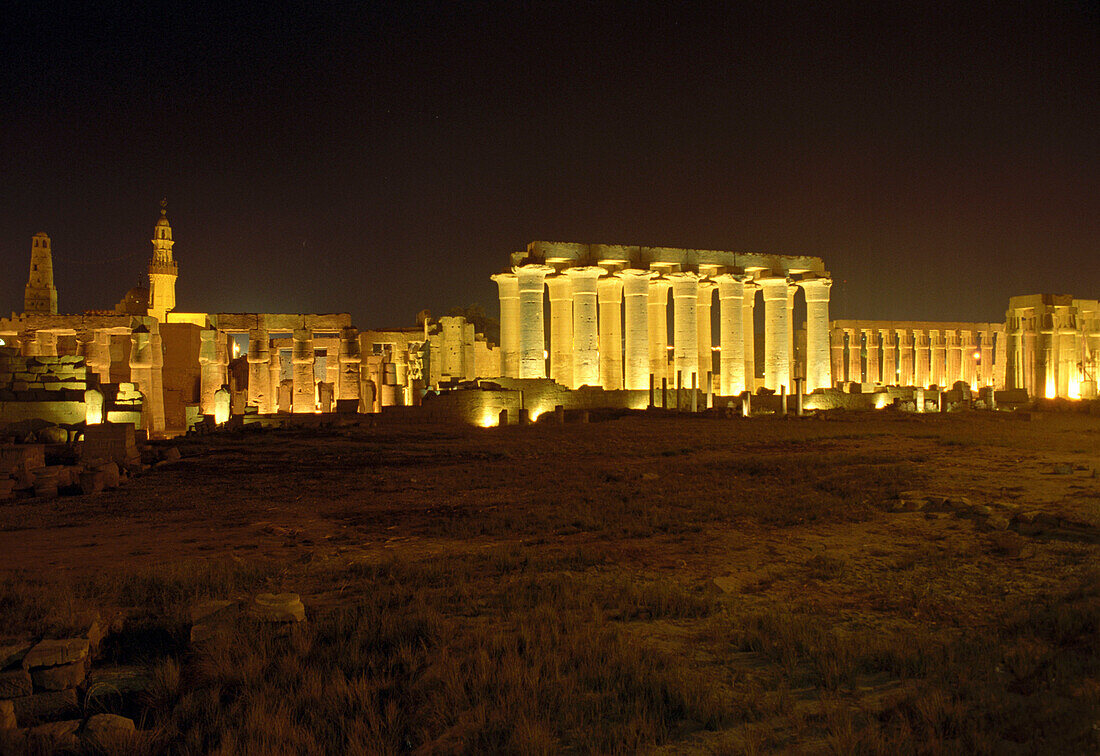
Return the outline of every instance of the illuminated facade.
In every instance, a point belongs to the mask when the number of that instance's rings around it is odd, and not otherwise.
[[[1070,295],[1035,294],[1011,298],[1006,316],[1006,331],[1008,347],[1007,383],[1010,388],[1025,389],[1030,396],[1050,398],[1096,398],[1098,371],[1100,367],[1100,301],[1074,298]]]
[[[958,381],[966,382],[973,390],[984,387],[1005,388],[1006,342],[1004,324],[994,323],[835,320],[831,325],[832,374],[835,384],[846,381],[874,386],[903,386],[951,388]]]
[[[651,383],[715,388],[717,394],[730,396],[757,389],[753,315],[759,293],[764,309],[763,387],[791,392],[796,378],[805,378],[805,391],[831,387],[828,307],[831,278],[820,258],[656,247],[537,242],[512,255],[510,269],[491,277],[498,284],[501,319],[501,376],[516,378],[549,378],[566,387],[598,386],[608,390],[645,390]],[[793,327],[795,300],[801,290],[807,312],[805,359],[796,359]],[[719,311],[719,347],[712,346],[712,311],[716,294]],[[544,290],[549,298],[549,346],[545,339]],[[672,296],[672,341],[668,337],[667,307]],[[713,352],[720,353],[715,371]]]

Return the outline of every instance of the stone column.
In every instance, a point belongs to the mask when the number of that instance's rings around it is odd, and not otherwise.
[[[50,357],[57,357],[57,333],[47,330],[40,330],[36,332],[37,344],[37,356]]]
[[[970,330],[960,332],[963,380],[973,389],[978,388],[978,365],[980,358],[980,349],[976,339],[976,333]]]
[[[862,329],[847,329],[848,339],[848,381],[855,383],[862,383],[863,379],[862,372]]]
[[[632,390],[646,390],[649,386],[650,361],[649,356],[648,307],[648,297],[650,280],[655,274],[650,270],[628,269],[618,272],[623,282],[625,329],[625,388]]]
[[[516,377],[520,376],[519,361],[519,327],[520,315],[518,277],[515,273],[499,273],[490,277],[498,286],[500,306],[501,358],[501,374],[506,377]]]
[[[742,319],[744,330],[743,347],[745,359],[745,373],[746,389],[754,393],[756,388],[755,332],[754,313],[756,294],[760,287],[755,281],[745,281],[744,286],[744,305],[742,313]]]
[[[804,292],[806,304],[806,393],[811,393],[818,388],[827,388],[832,386],[829,348],[829,300],[832,280],[827,278],[810,279],[799,282]]]
[[[546,279],[550,303],[550,379],[567,388],[573,388],[573,292],[571,278],[565,275],[553,275]]]
[[[266,329],[250,329],[249,336],[247,359],[248,365],[248,388],[247,403],[257,408],[257,413],[265,415],[273,413],[273,408],[270,363],[271,354],[269,338]]]
[[[270,402],[273,412],[284,412],[289,411],[289,408],[281,406],[280,399],[280,392],[282,377],[282,357],[279,349],[271,348],[269,355],[269,383],[271,391],[271,397]]]
[[[36,330],[29,330],[21,333],[19,337],[21,354],[26,357],[31,357],[38,356],[39,352],[39,344]]]
[[[783,387],[790,387],[790,358],[788,319],[788,282],[786,277],[771,277],[757,280],[763,291],[765,310],[765,386],[777,392]]]
[[[109,382],[110,353],[109,344],[110,333],[94,330],[87,333],[82,340],[86,368],[89,374],[94,374],[99,383]]]
[[[543,313],[544,283],[546,275],[553,272],[553,267],[542,265],[526,265],[514,268],[518,278],[519,300],[519,378],[546,378],[546,356]]]
[[[995,386],[994,375],[994,353],[993,330],[984,330],[980,332],[980,351],[981,355],[980,362],[980,374],[978,378],[981,386]]]
[[[899,366],[900,370],[899,385],[904,386],[912,386],[914,381],[913,358],[913,336],[912,331],[906,329],[898,332],[899,338]]]
[[[712,280],[701,280],[698,285],[696,320],[697,326],[697,338],[699,387],[705,389],[708,373],[713,373],[713,354],[712,311],[713,293],[717,286]]]
[[[930,345],[928,331],[924,328],[915,333],[916,341],[915,385],[924,388],[928,387],[931,383],[930,376]]]
[[[931,363],[932,382],[940,388],[944,388],[947,374],[946,357],[946,343],[943,330],[935,330],[930,333],[931,339]]]
[[[724,274],[717,277],[720,309],[720,373],[721,379],[719,393],[723,396],[735,396],[746,390],[743,313],[744,309],[744,275]]]
[[[360,371],[362,359],[358,330],[353,327],[346,327],[341,330],[338,358],[340,365],[340,369],[336,396],[337,400],[353,400],[358,401],[360,397]]]
[[[293,381],[292,411],[297,414],[302,413],[313,413],[316,409],[316,383],[314,375],[314,366],[315,360],[311,330],[303,328],[293,331],[293,349],[292,353]]]
[[[892,329],[886,329],[881,331],[881,335],[883,354],[882,367],[883,365],[883,381],[884,385],[893,386],[898,384],[897,357],[897,349],[896,332]]]
[[[995,342],[993,345],[993,367],[992,372],[993,384],[995,388],[1000,389],[1005,388],[1006,377],[1005,373],[1007,344],[1007,340],[1003,331],[1001,332],[995,332]],[[1100,354],[1100,348],[1093,352],[1094,355]]]
[[[657,383],[668,379],[668,347],[667,312],[668,294],[671,284],[667,278],[655,278],[650,280],[648,300],[649,369]]]
[[[597,283],[599,310],[598,341],[599,343],[600,383],[605,390],[621,390],[623,386],[622,335],[622,308],[623,280],[613,274],[599,278]]]
[[[946,332],[947,368],[945,378],[945,388],[951,388],[956,381],[963,380],[962,372],[962,348],[959,333],[953,329]]]
[[[213,329],[200,331],[200,348],[199,352],[200,374],[200,409],[205,416],[214,414],[214,394],[226,381],[224,370],[227,360],[225,349],[224,335]]]
[[[573,315],[573,387],[577,388],[583,385],[600,386],[599,336],[598,325],[598,279],[604,272],[602,268],[594,266],[567,269],[565,273],[572,281],[573,301],[572,311]]]
[[[131,346],[129,359],[131,380],[143,394],[142,418],[144,429],[151,435],[163,433],[165,426],[163,391],[158,391],[153,379],[154,363],[154,346],[152,336],[147,327],[142,325],[131,331]]]
[[[835,327],[830,329],[830,341],[832,356],[832,385],[835,386],[836,384],[845,380],[845,363],[844,354],[846,333],[844,329]]]
[[[863,331],[866,335],[866,360],[867,382],[873,384],[881,384],[879,368],[879,329],[873,328]]]
[[[691,386],[692,376],[696,376],[696,386],[698,379],[698,345],[697,312],[699,276],[694,272],[679,272],[668,275],[672,284],[674,321],[673,328],[674,341],[673,346],[673,380],[678,374],[684,386]]]

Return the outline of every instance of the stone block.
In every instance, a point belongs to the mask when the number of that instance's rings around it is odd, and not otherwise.
[[[24,670],[18,669],[5,672],[0,672],[0,699],[11,699],[24,696],[30,696],[33,692],[32,679],[30,674]]]
[[[232,600],[208,600],[192,606],[190,612],[190,616],[192,624],[204,623],[223,622],[235,620],[239,616],[240,602]]]
[[[50,667],[39,667],[32,670],[31,676],[36,689],[51,691],[63,690],[76,687],[85,679],[86,671],[86,664],[82,661]]]
[[[15,729],[17,726],[17,721],[15,716],[13,703],[9,700],[0,700],[0,731]]]
[[[11,390],[17,394],[17,400],[22,400],[24,401],[29,400],[18,395],[27,393],[29,388],[29,383],[25,381],[18,380],[11,382]]]
[[[82,493],[87,494],[99,493],[105,489],[105,478],[104,473],[95,470],[85,471],[80,473],[80,484]]]
[[[24,658],[22,664],[24,669],[32,669],[45,666],[53,666],[77,662],[82,662],[88,658],[90,645],[87,638],[76,638],[74,639],[44,640],[33,646]]]
[[[36,720],[51,719],[79,713],[76,691],[72,689],[68,690],[40,693],[18,698],[12,699],[15,714],[18,721],[24,722],[30,719]]]
[[[135,731],[135,725],[132,719],[112,714],[97,714],[90,717],[85,724],[84,733],[87,737],[101,739],[132,735]]]
[[[125,695],[147,691],[152,686],[153,682],[150,670],[145,667],[129,665],[118,665],[106,667],[96,667],[89,671],[86,677],[86,687],[89,700],[93,700],[98,696],[106,696]]]
[[[79,741],[76,734],[83,722],[79,719],[72,719],[42,724],[28,729],[25,734],[27,749],[32,752],[39,748],[47,748],[54,752],[60,751],[64,752],[74,750],[79,747]]]
[[[304,607],[298,594],[290,593],[275,594],[261,593],[255,596],[250,604],[248,612],[249,616],[262,622],[301,622],[305,620],[305,612]]]
[[[109,460],[124,464],[139,458],[134,427],[133,423],[109,423],[86,426],[82,454],[83,459]],[[109,420],[112,413],[108,413]]]
[[[0,670],[6,669],[20,664],[27,653],[32,647],[34,643],[27,641],[13,641],[9,640],[0,642]]]

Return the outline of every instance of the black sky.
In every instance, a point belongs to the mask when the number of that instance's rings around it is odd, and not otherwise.
[[[1000,321],[1010,295],[1041,291],[1100,297],[1100,15],[1095,2],[1017,3],[578,3],[192,4],[31,2],[7,5],[0,27],[0,238],[4,267],[1,310],[20,310],[32,233],[51,234],[62,311],[109,307],[143,276],[159,199],[167,195],[180,269],[178,308],[189,311],[350,311],[360,328],[411,324],[417,312],[479,302],[497,312],[495,287],[488,278],[531,239],[661,245],[819,255],[834,274],[833,317]]]

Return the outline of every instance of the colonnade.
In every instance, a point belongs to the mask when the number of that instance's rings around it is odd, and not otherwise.
[[[1011,298],[1006,315],[1006,325],[1008,356],[1006,381],[1009,388],[1025,389],[1029,395],[1046,398],[1095,398],[1097,394],[1097,380],[1100,375],[1100,301],[1079,299],[1069,295],[1026,295]]]
[[[807,391],[830,386],[828,308],[831,280],[824,271],[770,269],[766,267],[658,262],[648,266],[630,264],[630,260],[553,259],[531,259],[530,248],[525,260],[494,277],[500,296],[501,372],[505,377],[550,378],[566,387],[597,386],[609,390],[646,390],[653,380],[705,388],[713,368],[712,351],[720,351],[717,377],[711,376],[714,390],[722,396],[755,390],[754,309],[758,290],[764,303],[764,387],[792,391],[794,378],[805,376]],[[794,364],[793,309],[798,288],[805,292],[807,341],[804,371]],[[712,346],[712,303],[715,290],[718,294],[719,320],[718,346]],[[545,341],[544,289],[549,299],[549,346]],[[672,342],[668,343],[668,296],[672,297]]]
[[[984,386],[1003,388],[1006,364],[1004,326],[996,323],[933,323],[894,321],[857,321],[839,320],[833,322],[830,333],[832,375],[833,381],[888,385],[928,387],[933,385],[950,388],[956,381],[964,381],[973,388]]]

